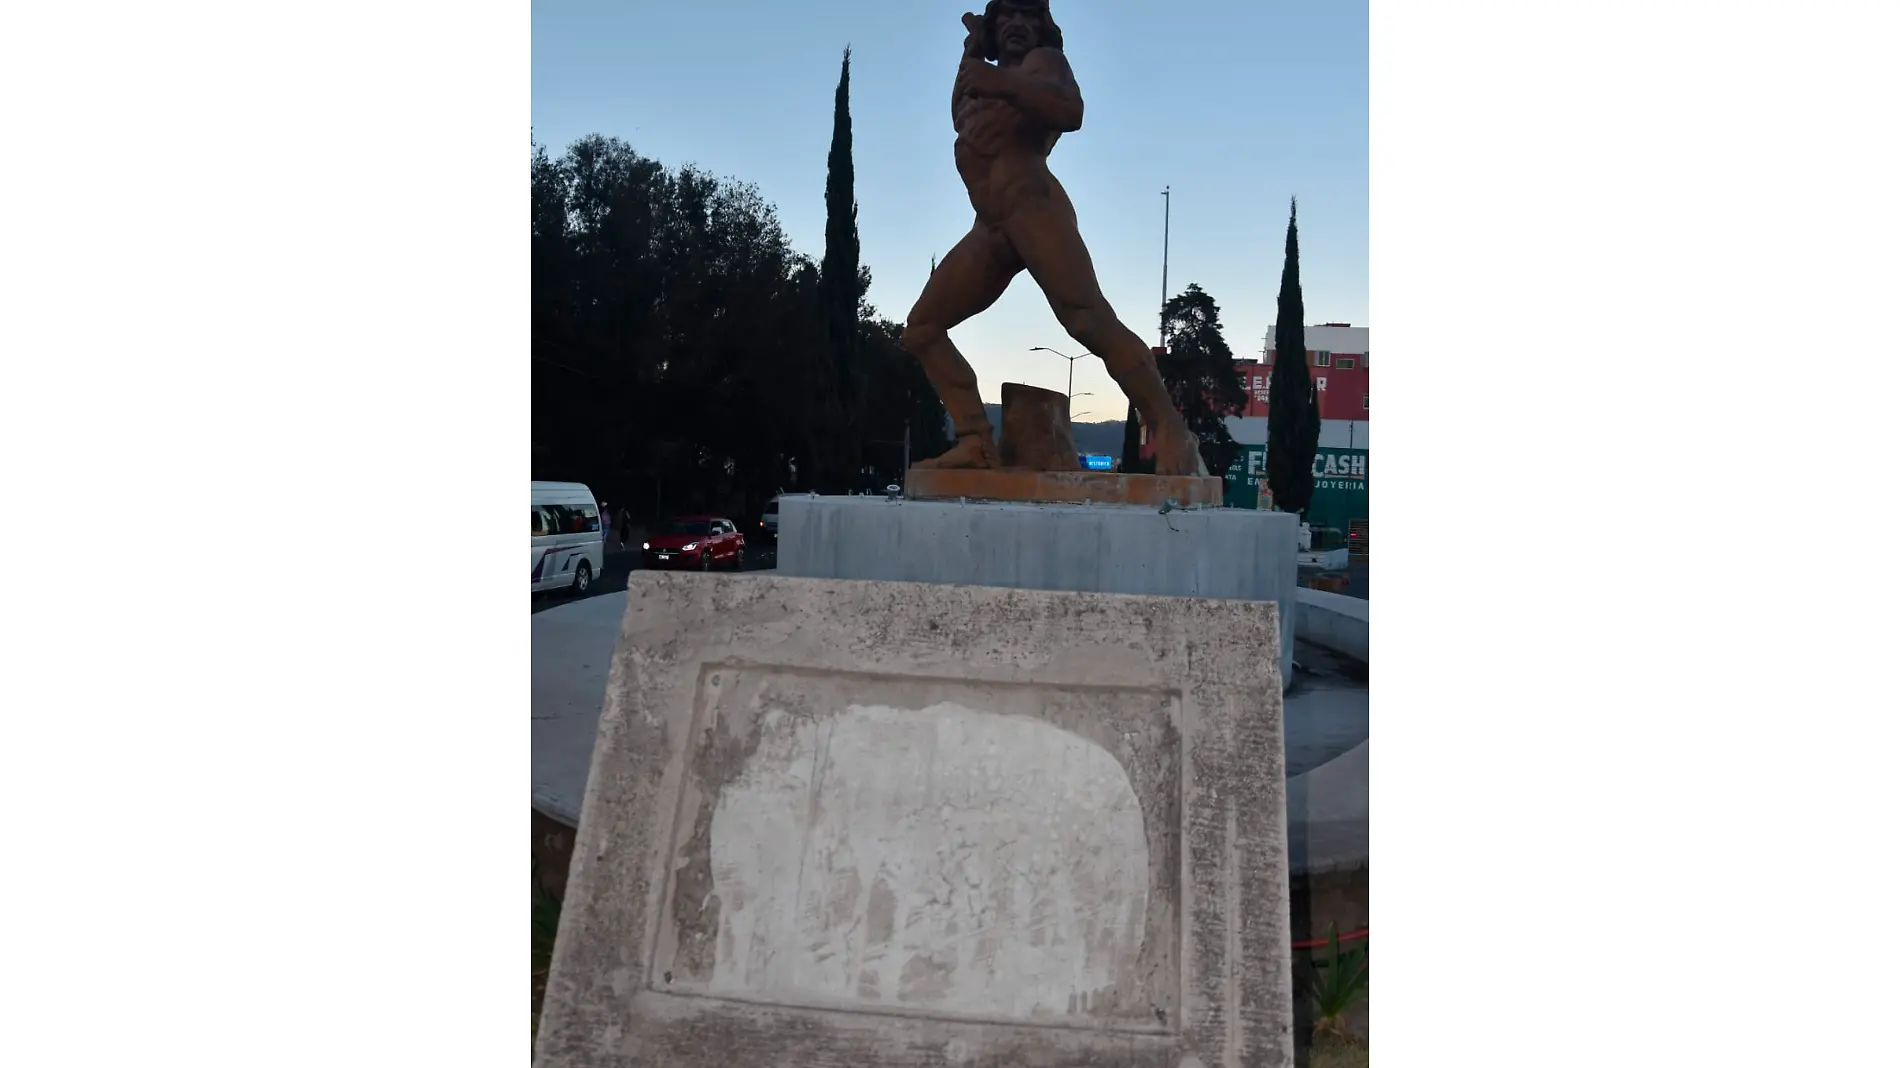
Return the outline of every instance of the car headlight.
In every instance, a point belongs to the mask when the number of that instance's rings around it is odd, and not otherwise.
[[[698,546],[698,542],[690,542],[683,546],[682,551],[694,551]]]
[[[643,551],[651,549],[650,543],[643,542],[641,547]]]

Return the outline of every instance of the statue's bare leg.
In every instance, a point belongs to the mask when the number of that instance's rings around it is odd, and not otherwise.
[[[957,440],[947,453],[916,466],[942,468],[992,468],[999,465],[992,428],[981,401],[974,372],[949,338],[947,331],[995,304],[1023,265],[1003,235],[980,220],[937,266],[908,317],[900,342],[921,364],[952,420]]]
[[[1103,359],[1109,373],[1130,400],[1153,436],[1157,475],[1207,475],[1197,440],[1174,405],[1147,345],[1118,319],[1103,294],[1065,193],[1056,188],[1050,196],[1024,197],[1003,225],[1012,245],[1042,290],[1063,327],[1079,344]]]

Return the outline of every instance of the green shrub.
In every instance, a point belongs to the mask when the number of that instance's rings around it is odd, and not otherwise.
[[[1336,925],[1329,925],[1328,948],[1326,957],[1309,965],[1308,993],[1313,1002],[1315,1014],[1314,1036],[1316,1043],[1323,1037],[1350,1038],[1345,1019],[1346,1013],[1368,995],[1368,947],[1363,945],[1342,953]]]

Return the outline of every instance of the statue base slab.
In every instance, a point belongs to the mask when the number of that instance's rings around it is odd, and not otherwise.
[[[1172,501],[1177,508],[1222,506],[1224,481],[1216,476],[1169,476],[1096,471],[1041,471],[1019,468],[973,469],[944,469],[912,468],[906,475],[905,496],[914,500],[969,500],[1033,503],[1093,503],[1157,507]]]

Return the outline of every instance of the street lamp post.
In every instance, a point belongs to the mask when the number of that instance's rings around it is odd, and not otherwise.
[[[1041,346],[1036,346],[1028,350],[1034,352],[1048,352],[1060,356],[1069,362],[1068,389],[1068,397],[1072,400],[1075,396],[1088,394],[1076,394],[1073,390],[1073,367],[1075,361],[1095,354],[1091,352],[1085,352],[1078,356],[1072,356],[1055,349]]]

